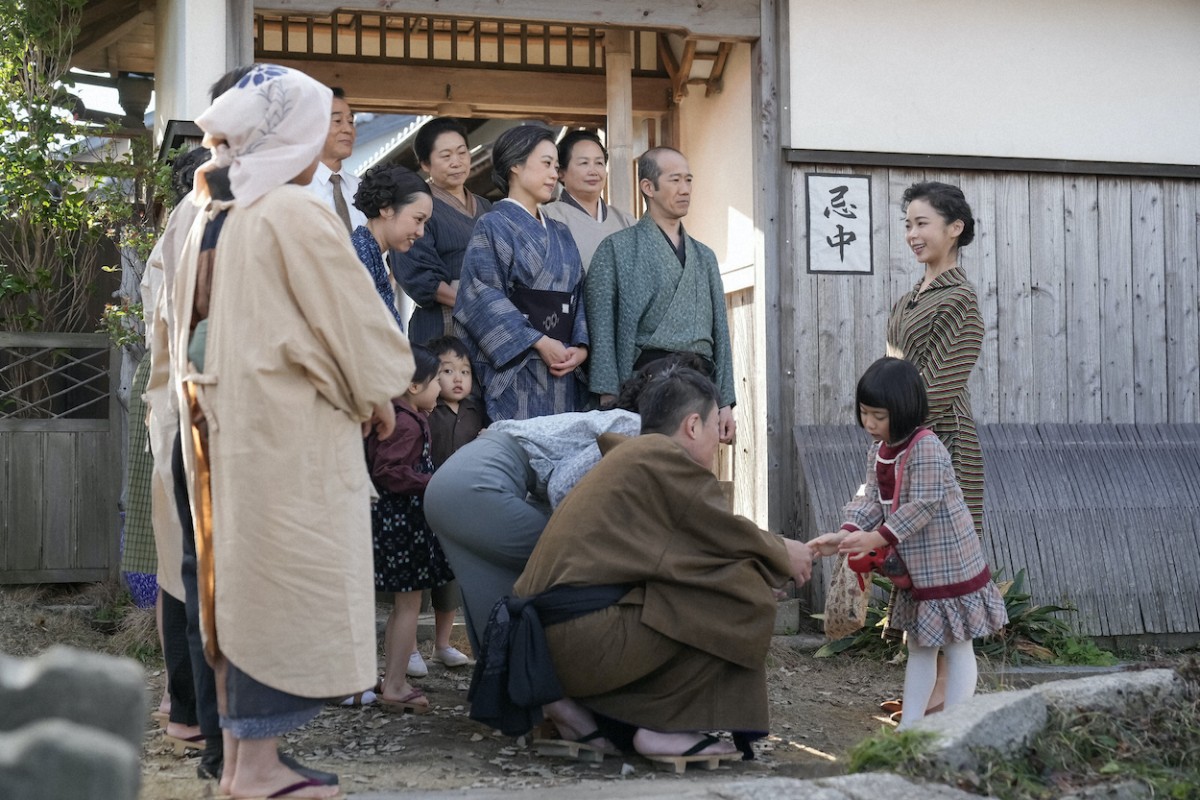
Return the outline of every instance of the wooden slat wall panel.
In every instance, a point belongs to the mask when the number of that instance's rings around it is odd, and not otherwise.
[[[1097,178],[1084,176],[1068,176],[1064,181],[1064,230],[1066,273],[1068,367],[1066,375],[1067,419],[1072,422],[1098,422],[1102,419],[1101,342],[1098,333],[1100,318],[1098,236],[1099,224]],[[1052,388],[1048,386],[1042,390],[1049,392]]]
[[[794,382],[783,390],[794,392],[796,424],[841,424],[851,418],[853,386],[873,354],[882,352],[889,310],[922,274],[905,241],[900,199],[905,188],[919,180],[938,179],[961,184],[977,219],[977,238],[961,255],[962,264],[977,288],[985,329],[983,348],[969,384],[977,423],[1200,423],[1200,236],[1197,232],[1200,186],[1196,181],[1114,177],[794,165],[791,176],[795,239],[792,265]],[[875,275],[814,275],[807,273],[805,174],[813,171],[871,175]]]
[[[1062,176],[1030,176],[1029,228],[1030,240],[1033,380],[1036,394],[1037,419],[1048,422],[1067,422],[1067,396],[1054,388],[1067,373],[1068,356],[1066,290],[1067,278],[1064,239],[1064,182]]]
[[[3,565],[5,570],[34,570],[41,566],[41,550],[42,508],[40,488],[43,435],[36,433],[13,433],[7,435],[10,451],[9,493],[6,499],[4,512],[9,521],[8,555],[7,563]]]
[[[737,433],[734,445],[728,448],[731,461],[731,479],[735,482],[734,499],[734,512],[753,519],[766,519],[766,509],[756,508],[757,488],[756,456],[753,445],[758,439],[756,427],[763,423],[752,413],[758,406],[754,393],[753,376],[757,374],[757,354],[754,346],[754,289],[747,289],[727,296],[727,311],[733,348],[734,370],[738,402],[735,412],[737,420]]]
[[[1200,293],[1200,246],[1197,241],[1200,228],[1200,190],[1195,183],[1168,180],[1165,184],[1165,264],[1167,347],[1167,399],[1169,419],[1200,419],[1200,314],[1196,303]]]
[[[44,456],[39,494],[41,498],[43,526],[42,530],[43,546],[40,566],[45,569],[62,569],[80,566],[75,560],[78,547],[78,531],[74,523],[82,499],[76,490],[76,477],[80,466],[76,456],[76,443],[84,434],[69,433],[39,434],[44,437]],[[88,508],[82,516],[103,516]]]
[[[998,420],[1005,422],[1016,422],[1030,419],[1035,407],[1034,398],[1031,291],[1030,287],[1029,206],[1028,183],[1023,176],[1008,174],[1000,177],[996,216],[996,230],[998,261],[1008,265],[997,274],[998,296],[996,315],[999,347],[998,380],[1001,386],[1026,386],[1025,391],[1001,393]]]
[[[1166,305],[1164,273],[1165,269],[1164,212],[1161,186],[1157,183],[1140,183],[1132,187],[1132,301],[1134,420],[1167,420],[1167,374],[1166,341],[1168,320],[1164,312]]]
[[[1132,398],[1133,358],[1131,283],[1131,196],[1129,182],[1116,179],[1102,178],[1098,182],[1099,231],[1100,305],[1101,382],[1103,394],[1103,422],[1126,423],[1135,421]]]

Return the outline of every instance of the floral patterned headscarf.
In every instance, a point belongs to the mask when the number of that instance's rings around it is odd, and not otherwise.
[[[332,90],[299,71],[271,64],[256,64],[237,84],[219,97],[195,122],[205,132],[204,145],[213,150],[213,158],[196,172],[195,183],[197,201],[207,203],[210,193],[206,175],[214,169],[228,168],[230,185],[236,206],[248,206],[271,190],[288,183],[310,166],[320,153],[328,132],[332,102]]]

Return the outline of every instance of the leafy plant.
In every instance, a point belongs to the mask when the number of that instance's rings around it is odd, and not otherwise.
[[[1076,611],[1071,605],[1036,605],[1025,588],[1026,571],[1022,568],[1011,581],[999,582],[997,586],[1004,600],[1009,622],[998,634],[976,641],[975,650],[981,655],[997,660],[1018,664],[1029,660],[1065,665],[1112,665],[1118,661],[1111,652],[1100,649],[1092,640],[1074,633],[1068,623],[1057,615]],[[881,576],[872,575],[872,583],[882,591],[873,593],[867,609],[866,624],[858,632],[826,644],[816,651],[815,657],[826,657],[846,652],[884,659],[896,658],[901,649],[900,641],[883,639],[882,633],[887,623],[887,608],[880,598],[891,594],[891,582]],[[819,620],[824,615],[814,614]]]
[[[1068,623],[1058,615],[1062,613],[1073,613],[1077,610],[1071,605],[1036,605],[1025,588],[1026,570],[1020,569],[1011,581],[996,584],[1003,597],[1009,620],[1008,624],[995,635],[977,642],[976,649],[982,655],[1019,664],[1029,659],[1063,665],[1068,664],[1101,666],[1115,664],[1117,660],[1112,653],[1102,650],[1091,640],[1075,634]]]

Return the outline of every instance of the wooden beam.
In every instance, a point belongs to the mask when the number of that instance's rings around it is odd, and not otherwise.
[[[633,122],[632,33],[627,30],[610,29],[605,31],[604,44],[607,99],[607,136],[610,170],[608,185],[609,203],[623,211],[632,214],[634,209],[635,187],[633,172]]]
[[[645,0],[606,0],[602,2],[566,2],[558,0],[439,0],[436,4],[438,16],[545,22],[603,27],[617,26],[634,29],[669,30],[696,38],[753,41],[761,35],[760,0],[707,0],[703,2],[670,3]],[[414,0],[263,0],[257,4],[258,10],[300,14],[330,14],[337,10],[392,13],[429,14],[431,3]]]
[[[763,0],[762,13],[764,36],[751,46],[753,135],[755,248],[755,350],[761,355],[755,359],[755,407],[751,412],[766,424],[755,426],[755,440],[748,445],[760,454],[756,464],[755,520],[771,529],[795,537],[801,521],[798,499],[801,490],[792,433],[794,421],[795,360],[789,347],[794,338],[794,276],[797,262],[792,256],[795,243],[790,203],[791,170],[781,156],[787,118],[788,76],[788,2],[784,0]]]
[[[673,99],[675,103],[680,103],[687,94],[687,87],[690,81],[690,75],[696,51],[696,41],[688,39],[684,44],[684,50],[679,62],[678,70],[673,81]]]
[[[142,15],[153,12],[155,5],[154,0],[103,0],[85,7],[80,22],[80,33],[76,40],[72,57],[72,63],[86,61],[121,39],[143,22]]]
[[[715,93],[720,92],[723,86],[723,72],[725,68],[729,54],[732,49],[732,43],[726,42],[722,42],[719,47],[706,84],[706,89],[705,96],[708,97]]]
[[[437,113],[438,106],[448,102],[469,104],[477,117],[535,117],[549,119],[603,118],[608,110],[605,76],[526,72],[511,70],[463,69],[423,66],[382,66],[378,64],[282,59],[275,63],[301,70],[326,84],[344,87],[351,105],[357,110],[387,113]],[[636,78],[632,79],[631,108],[640,114],[657,115],[667,111],[670,85],[666,78]]]

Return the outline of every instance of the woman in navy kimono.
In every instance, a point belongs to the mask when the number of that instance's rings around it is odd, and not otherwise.
[[[583,294],[583,270],[579,252],[566,225],[543,217],[538,204],[550,201],[558,178],[557,151],[551,130],[538,124],[509,129],[496,140],[493,150],[493,181],[507,196],[478,220],[463,262],[461,283],[453,313],[482,384],[488,415],[492,420],[529,418],[583,409],[586,398],[586,382],[580,368],[589,353]]]

